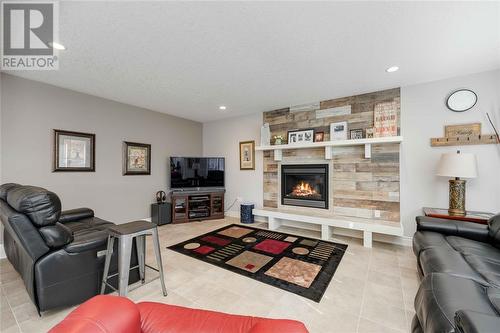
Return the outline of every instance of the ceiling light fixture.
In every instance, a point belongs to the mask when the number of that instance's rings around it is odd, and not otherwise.
[[[223,106],[219,106],[219,110],[223,111],[226,110],[226,106],[222,105]]]
[[[392,66],[388,68],[387,67],[386,72],[390,73],[395,72],[399,70],[399,67],[397,66]]]
[[[60,50],[66,50],[66,47],[63,45],[59,43],[55,42],[50,42],[49,45],[55,49]]]

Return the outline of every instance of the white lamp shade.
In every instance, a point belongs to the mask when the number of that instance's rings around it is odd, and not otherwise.
[[[477,177],[477,165],[476,158],[474,154],[461,153],[446,153],[442,155],[438,165],[437,175],[440,176],[448,177],[473,178]]]

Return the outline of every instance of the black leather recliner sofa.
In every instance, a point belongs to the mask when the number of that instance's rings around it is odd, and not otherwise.
[[[415,308],[416,314],[413,320],[412,329],[413,333],[422,332],[460,332],[464,333],[495,332],[500,332],[500,214],[489,220],[487,225],[425,217],[417,217],[417,231],[413,238],[413,249],[417,258],[418,268],[422,278],[415,300]]]
[[[4,247],[8,259],[22,277],[28,293],[39,312],[59,307],[76,305],[99,293],[104,265],[104,252],[107,242],[107,228],[115,224],[95,217],[92,209],[84,208],[62,211],[59,197],[54,193],[42,188],[9,183],[0,186],[0,218],[4,226]],[[110,272],[114,274],[117,270],[116,243],[111,263]],[[130,272],[130,283],[140,280],[137,268]],[[137,255],[134,247],[131,266],[137,266]],[[109,282],[116,287],[116,277]]]

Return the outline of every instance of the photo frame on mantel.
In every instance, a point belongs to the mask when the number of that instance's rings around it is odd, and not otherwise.
[[[244,141],[239,143],[240,163],[240,170],[255,170],[255,141]]]

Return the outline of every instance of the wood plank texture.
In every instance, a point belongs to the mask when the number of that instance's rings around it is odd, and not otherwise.
[[[400,221],[400,169],[399,165],[400,155],[399,151],[400,145],[396,143],[389,144],[372,144],[372,159],[366,159],[364,153],[364,146],[333,147],[331,161],[325,160],[325,153],[323,148],[294,149],[284,150],[282,163],[331,163],[330,185],[331,191],[330,205],[332,214],[354,217],[359,217],[398,222]],[[318,119],[315,111],[289,112],[289,107],[263,113],[263,121],[270,124],[271,136],[280,135],[286,137],[289,130],[312,128],[325,133],[325,141],[329,140],[329,125],[333,122],[347,121],[349,129],[364,129],[373,127],[373,111],[376,104],[384,102],[395,102],[400,113],[400,89],[396,88],[377,92],[323,101],[320,102],[320,110],[351,105],[351,114],[347,114],[323,117],[323,113]],[[270,207],[275,208],[279,206],[279,173],[280,163],[274,161],[273,151],[264,151],[264,207]],[[400,129],[398,125],[398,134]]]

